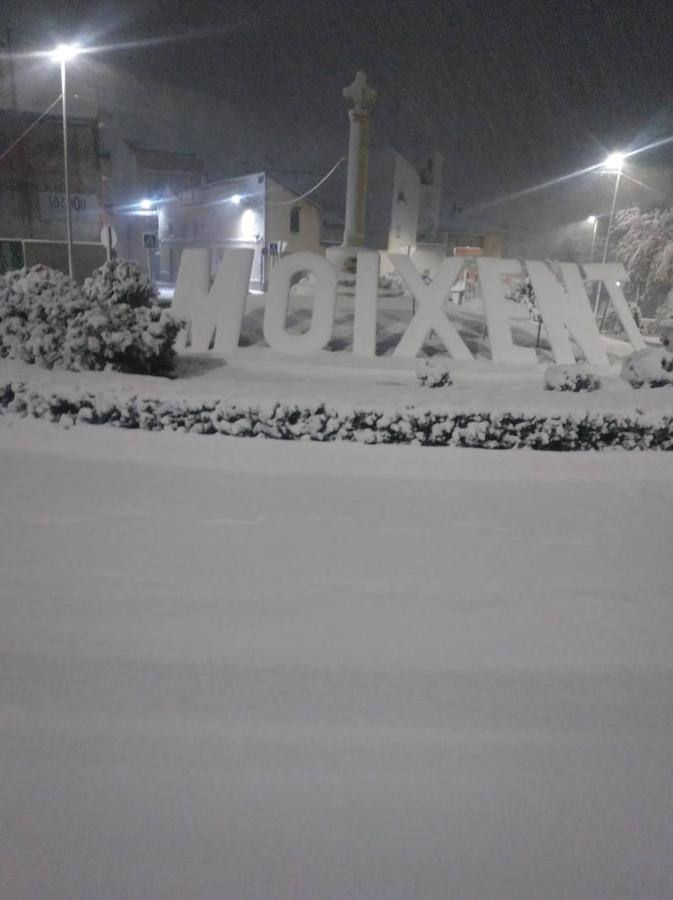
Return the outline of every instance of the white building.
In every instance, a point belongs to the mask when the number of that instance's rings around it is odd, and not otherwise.
[[[399,152],[382,154],[383,159],[375,162],[375,176],[373,186],[370,222],[374,223],[368,234],[369,245],[393,253],[410,255],[414,258],[419,257],[417,264],[421,270],[428,269],[432,275],[447,252],[446,237],[440,233],[439,224],[442,196],[442,180],[443,158],[439,152],[435,152],[424,169],[420,172]],[[385,254],[382,258],[382,273],[389,273],[394,269]]]
[[[308,199],[298,200],[298,196],[264,171],[202,185],[180,192],[157,203],[159,276],[162,281],[175,282],[182,250],[186,248],[207,247],[211,252],[211,270],[216,272],[225,248],[251,248],[255,251],[251,280],[252,287],[265,286],[270,268],[280,255],[301,250],[320,252],[320,215],[318,207]]]
[[[391,252],[408,254],[416,243],[417,239],[421,182],[418,172],[401,154],[395,152],[390,213],[390,222],[387,246],[387,250]]]

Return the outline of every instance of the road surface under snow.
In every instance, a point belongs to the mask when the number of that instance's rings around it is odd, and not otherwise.
[[[310,444],[124,432],[106,428],[63,430],[43,423],[0,423],[0,897],[10,900],[220,900],[379,900],[608,900],[673,896],[673,566],[672,562],[673,456],[654,453],[556,454]]]

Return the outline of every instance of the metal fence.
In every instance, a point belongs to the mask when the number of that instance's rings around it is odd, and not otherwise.
[[[13,238],[0,238],[0,273],[41,264],[66,273],[68,269],[67,243],[63,241]],[[100,242],[73,242],[73,273],[75,280],[82,281],[96,268],[102,265],[107,260],[107,250]]]

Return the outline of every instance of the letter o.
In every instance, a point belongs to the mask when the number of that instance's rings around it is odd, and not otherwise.
[[[273,268],[271,272],[263,323],[264,337],[270,347],[280,352],[300,355],[324,348],[332,337],[337,291],[337,272],[329,261],[314,252],[297,252],[281,259]],[[304,334],[288,334],[285,328],[288,309],[291,281],[294,276],[306,272],[312,273],[315,279],[314,302],[310,329]]]

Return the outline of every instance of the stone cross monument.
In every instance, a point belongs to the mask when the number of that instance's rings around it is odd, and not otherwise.
[[[364,244],[368,159],[369,129],[372,109],[376,103],[377,93],[368,83],[364,72],[358,71],[352,84],[343,90],[343,94],[352,106],[349,111],[350,127],[348,159],[345,222],[343,246],[357,248]]]

